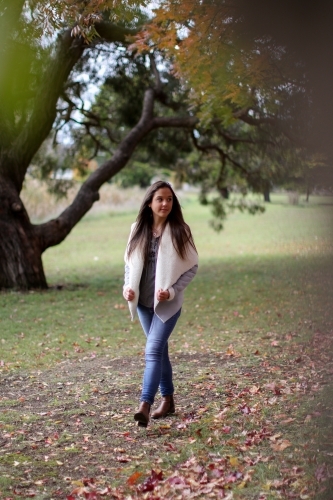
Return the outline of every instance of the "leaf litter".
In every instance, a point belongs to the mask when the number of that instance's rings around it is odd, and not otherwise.
[[[267,338],[266,355],[255,354],[255,363],[250,363],[231,345],[223,352],[212,351],[199,354],[177,354],[175,377],[177,384],[177,414],[160,421],[152,421],[147,430],[136,428],[132,417],[139,398],[139,383],[143,366],[142,361],[133,362],[133,358],[97,358],[67,361],[48,371],[28,373],[9,372],[3,374],[0,387],[1,418],[0,423],[0,468],[10,487],[0,486],[2,498],[60,498],[69,500],[110,498],[122,500],[175,498],[180,500],[191,498],[246,498],[246,490],[257,498],[314,498],[318,491],[325,492],[333,480],[332,461],[323,464],[320,456],[313,457],[318,444],[311,436],[314,421],[322,414],[314,407],[304,415],[299,410],[301,404],[310,399],[316,401],[317,394],[326,383],[332,370],[332,362],[330,356],[331,336],[316,331],[310,344],[288,343],[288,349],[268,351],[271,338]],[[309,439],[300,442],[296,432],[302,431]],[[325,455],[329,459],[332,448]]]

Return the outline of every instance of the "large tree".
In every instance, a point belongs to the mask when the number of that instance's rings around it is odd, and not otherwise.
[[[191,131],[184,139],[184,145],[190,139],[198,151],[217,155],[220,162],[216,177],[215,186],[225,195],[227,170],[233,169],[253,188],[272,175],[269,161],[253,161],[262,158],[271,158],[297,140],[301,127],[293,112],[299,100],[306,106],[310,101],[306,95],[305,74],[300,63],[296,65],[283,46],[267,35],[256,36],[248,46],[237,29],[243,23],[242,16],[229,11],[234,2],[164,1],[152,19],[146,22],[140,9],[144,1],[90,0],[75,1],[1,0],[0,5],[0,237],[0,287],[47,287],[40,256],[49,247],[61,243],[98,198],[99,188],[125,166],[136,148],[150,133],[159,129],[179,128]],[[102,145],[111,155],[83,184],[72,204],[55,219],[39,225],[32,224],[20,197],[23,182],[30,163],[53,128],[57,131],[78,117],[96,151]],[[127,47],[130,36],[137,36],[124,60],[125,65],[144,57],[139,74],[126,69],[110,82],[121,97],[117,100],[113,117],[122,134],[110,128],[110,116],[85,106],[81,74],[93,75],[96,70],[96,60],[105,50],[118,55],[120,46]],[[162,66],[172,72],[169,78],[163,78],[157,68],[155,56],[156,52],[166,58]],[[103,129],[112,148],[94,132]],[[167,142],[171,138],[164,133],[163,140]],[[176,82],[176,91],[169,83]]]
[[[160,117],[154,115],[154,103],[160,92],[159,84],[147,88],[142,99],[142,111],[138,121],[119,142],[111,157],[92,174],[82,186],[73,203],[55,219],[39,225],[32,224],[20,197],[20,193],[27,170],[33,157],[49,134],[56,119],[59,100],[66,101],[66,86],[75,67],[87,51],[93,50],[97,43],[127,43],[127,37],[135,31],[130,27],[135,20],[123,9],[121,2],[110,2],[113,9],[108,17],[114,17],[118,24],[113,23],[95,12],[97,8],[108,7],[108,2],[44,2],[17,0],[1,1],[1,34],[2,40],[0,52],[1,71],[0,90],[0,288],[16,287],[21,289],[35,287],[43,288],[47,286],[40,255],[48,248],[61,242],[99,197],[98,191],[102,184],[124,167],[138,143],[151,131],[159,127],[192,127],[195,119],[189,115]]]

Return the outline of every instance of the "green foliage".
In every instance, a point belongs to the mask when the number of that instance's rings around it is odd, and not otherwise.
[[[56,199],[66,198],[69,190],[73,186],[72,173],[72,164],[66,148],[60,146],[52,147],[50,139],[44,143],[35,156],[32,163],[29,168],[28,172],[31,177],[46,183],[49,193],[55,195]]]
[[[151,183],[151,181],[154,176],[156,171],[148,164],[137,161],[133,161],[114,177],[114,182],[118,184],[120,187],[125,188],[134,186],[138,186],[142,188],[148,187]]]

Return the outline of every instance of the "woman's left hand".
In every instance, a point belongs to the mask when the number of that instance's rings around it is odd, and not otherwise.
[[[170,296],[170,294],[168,290],[163,290],[161,289],[157,291],[157,299],[160,303],[161,302],[168,300]]]

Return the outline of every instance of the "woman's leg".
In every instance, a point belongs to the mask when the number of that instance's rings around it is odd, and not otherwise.
[[[145,401],[152,405],[157,391],[162,379],[162,371],[163,373],[163,381],[161,389],[173,392],[172,377],[172,370],[168,355],[168,350],[167,343],[180,315],[180,310],[173,316],[169,320],[164,323],[160,320],[156,314],[153,314],[150,324],[150,328],[147,335],[146,330],[150,319],[149,308],[144,308],[140,305],[138,308],[139,317],[143,328],[147,336],[147,340],[145,354],[146,363],[143,380],[143,385],[141,401]]]
[[[160,392],[162,397],[174,394],[173,378],[172,367],[169,357],[168,348],[168,341],[164,348],[162,358],[162,365],[160,385]]]
[[[171,413],[175,413],[175,406],[173,394],[174,394],[174,389],[172,377],[172,367],[169,359],[168,352],[168,342],[167,342],[164,349],[163,353],[162,362],[162,372],[160,384],[160,390],[162,397],[161,401],[157,409],[154,410],[152,414],[152,418],[155,419],[163,418],[164,417]]]

